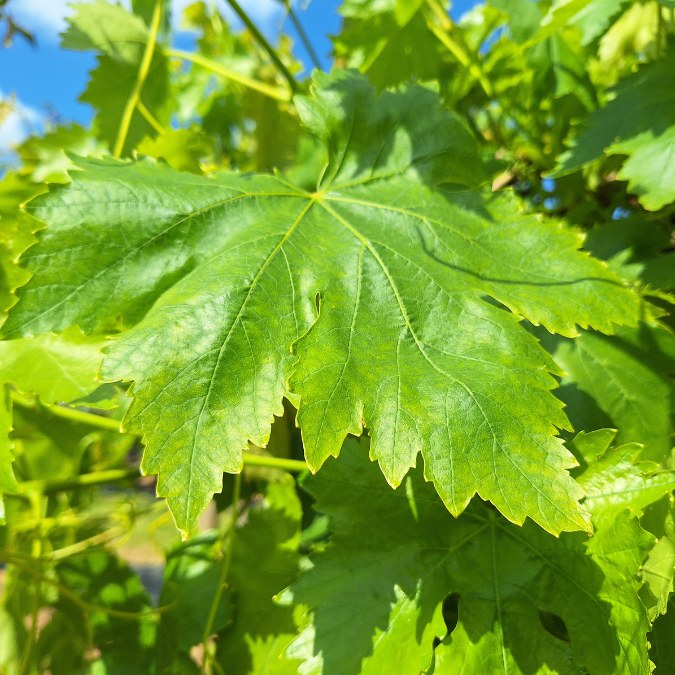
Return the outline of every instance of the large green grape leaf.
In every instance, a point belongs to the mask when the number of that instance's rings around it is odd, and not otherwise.
[[[646,634],[649,620],[638,596],[637,572],[644,553],[653,541],[626,512],[594,513],[596,533],[591,539],[582,533],[564,534],[556,539],[531,523],[516,528],[487,505],[475,504],[457,519],[449,517],[418,469],[409,473],[401,490],[391,491],[368,459],[365,445],[349,441],[338,461],[329,461],[319,474],[306,482],[318,510],[330,516],[332,536],[330,545],[313,559],[315,565],[291,587],[292,597],[313,609],[310,621],[289,649],[291,654],[305,659],[300,672],[337,675],[426,672],[433,660],[435,640],[443,640],[435,651],[435,675],[451,673],[648,673]],[[454,627],[449,616],[452,603],[455,608]]]
[[[556,175],[568,173],[605,154],[629,155],[618,176],[629,182],[629,189],[635,193],[646,209],[656,210],[675,200],[675,163],[671,160],[675,149],[675,126],[673,115],[675,107],[675,50],[670,49],[663,59],[644,66],[637,72],[619,83],[613,99],[605,106],[589,115],[571,149],[560,157]]]
[[[29,210],[49,224],[39,243],[22,258],[33,274],[4,329],[12,338],[78,324],[86,330],[125,328],[108,350],[103,370],[107,378],[135,380],[127,427],[144,435],[143,471],[159,474],[158,493],[168,498],[179,527],[187,531],[221,483],[222,471],[238,472],[245,443],[266,444],[273,415],[281,415],[283,395],[300,404],[298,417],[309,467],[315,472],[330,455],[337,455],[347,434],[370,430],[372,453],[392,486],[398,485],[422,452],[426,473],[452,513],[459,514],[476,492],[496,505],[508,519],[520,523],[529,515],[552,532],[589,527],[576,501],[583,495],[567,473],[574,460],[553,434],[568,423],[552,393],[554,364],[532,335],[517,325],[521,317],[567,336],[576,335],[576,324],[610,332],[616,323],[636,323],[640,302],[604,264],[577,251],[582,237],[559,224],[523,214],[512,196],[471,190],[484,178],[476,144],[462,123],[441,108],[436,94],[416,86],[378,97],[366,80],[348,70],[317,76],[312,97],[298,99],[298,108],[307,128],[325,144],[329,156],[315,192],[308,193],[275,176],[226,174],[207,179],[146,162],[83,161],[70,183],[33,202]]]

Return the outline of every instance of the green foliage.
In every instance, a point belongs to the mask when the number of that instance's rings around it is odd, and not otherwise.
[[[536,672],[537,665],[545,662],[552,672],[646,672],[646,612],[638,599],[636,574],[643,555],[653,542],[627,514],[607,516],[601,504],[592,508],[597,533],[590,539],[582,533],[552,538],[531,523],[521,528],[508,523],[486,505],[476,505],[456,520],[449,519],[418,470],[409,476],[400,490],[391,491],[367,459],[367,448],[353,443],[336,462],[329,463],[307,487],[317,500],[316,508],[330,515],[333,534],[330,548],[314,560],[314,565],[292,589],[294,598],[314,609],[311,621],[292,648],[307,658],[302,672],[361,673],[425,671],[434,659],[434,639],[442,641],[435,651],[435,672],[454,672],[459,662],[467,672]],[[564,636],[554,634],[541,614],[558,616]],[[363,608],[355,618],[351,609],[357,605]],[[452,604],[456,626],[449,625]],[[366,500],[372,507],[366,511],[360,507]],[[347,655],[342,645],[351,645]]]
[[[96,112],[91,128],[57,124],[17,148],[18,163],[0,179],[0,325],[0,670],[8,675],[92,673],[186,674],[397,673],[669,673],[673,668],[675,529],[673,254],[673,114],[675,21],[671,2],[641,3],[624,0],[490,0],[455,20],[443,0],[343,0],[331,74],[303,72],[288,34],[274,48],[249,20],[237,31],[210,2],[187,6],[182,22],[196,34],[194,52],[176,49],[169,12],[163,0],[136,0],[129,7],[99,0],[75,4],[61,46],[94,53],[98,62],[80,99]],[[302,11],[287,3],[290,23],[302,21]]]
[[[367,82],[350,73],[317,79],[313,97],[298,100],[302,120],[327,147],[328,159],[315,192],[309,194],[274,177],[224,175],[202,180],[146,164],[82,163],[82,177],[31,206],[31,213],[50,224],[39,245],[23,257],[34,277],[20,292],[22,300],[4,326],[7,335],[56,330],[75,324],[94,330],[145,318],[113,342],[104,363],[104,375],[114,380],[134,380],[135,399],[127,418],[127,428],[144,436],[144,472],[159,474],[158,493],[166,497],[180,528],[188,532],[220,484],[222,471],[237,471],[247,440],[265,446],[272,416],[281,414],[281,396],[300,396],[299,420],[309,467],[316,471],[329,455],[337,455],[347,433],[359,434],[366,425],[373,439],[371,457],[378,460],[389,483],[397,486],[422,450],[427,472],[452,514],[459,514],[476,491],[516,523],[529,516],[553,533],[586,526],[575,504],[581,495],[566,476],[571,461],[551,432],[567,423],[550,393],[552,362],[515,320],[479,298],[485,293],[535,323],[567,335],[575,334],[575,323],[611,331],[612,323],[637,321],[638,302],[609,271],[576,251],[577,235],[520,214],[510,199],[467,193],[482,177],[473,139],[457,120],[440,110],[435,95],[415,88],[377,98]],[[95,204],[119,204],[118,218]],[[443,345],[447,329],[456,335],[451,351]],[[56,277],[68,280],[61,291],[53,289]],[[527,250],[528,266],[513,262]],[[185,421],[176,430],[176,408]],[[108,230],[116,242],[96,236]]]
[[[604,155],[629,155],[618,174],[618,177],[628,181],[628,187],[640,200],[644,207],[650,210],[657,210],[675,200],[675,172],[671,158],[675,148],[675,126],[672,113],[675,102],[675,49],[670,49],[662,60],[643,66],[639,72],[623,80],[616,89],[614,98],[605,106],[588,117],[586,127],[578,137],[572,150],[562,157],[558,173],[573,170]]]

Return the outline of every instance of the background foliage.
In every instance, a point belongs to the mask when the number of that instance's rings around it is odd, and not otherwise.
[[[286,35],[273,48],[234,0],[245,29],[234,32],[211,2],[189,5],[183,20],[199,34],[193,53],[175,48],[168,13],[161,0],[133,0],[130,9],[99,0],[78,4],[61,41],[64,49],[92,51],[98,59],[81,99],[95,108],[93,127],[55,126],[17,148],[20,162],[0,180],[0,427],[1,561],[0,671],[10,673],[524,673],[673,673],[675,531],[673,442],[675,161],[675,7],[670,0],[488,0],[454,23],[443,0],[344,0],[332,71],[304,77]],[[19,40],[25,29],[7,20],[7,35]],[[295,24],[302,13],[286,3]]]

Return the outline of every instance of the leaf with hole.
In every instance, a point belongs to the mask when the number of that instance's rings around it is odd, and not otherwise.
[[[291,588],[293,600],[311,607],[311,618],[290,649],[290,654],[305,659],[300,672],[345,675],[389,672],[480,673],[590,673],[648,672],[646,633],[649,627],[646,611],[637,596],[637,568],[653,540],[628,513],[593,515],[597,531],[591,539],[583,533],[563,534],[557,539],[529,522],[521,528],[510,524],[488,505],[475,504],[457,519],[448,516],[418,469],[408,474],[400,490],[391,491],[367,457],[367,445],[350,441],[338,461],[330,461],[317,476],[305,482],[320,512],[329,514],[333,533],[327,550],[312,557],[313,565]]]

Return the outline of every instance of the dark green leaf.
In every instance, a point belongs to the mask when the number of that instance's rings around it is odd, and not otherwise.
[[[390,672],[417,673],[429,667],[436,656],[434,673],[578,673],[646,673],[648,620],[638,596],[637,570],[645,552],[653,541],[626,512],[608,517],[597,514],[596,533],[590,540],[584,533],[564,534],[556,539],[529,522],[521,528],[508,523],[487,505],[476,504],[456,520],[447,514],[418,470],[410,473],[400,491],[390,492],[375,466],[368,461],[366,447],[351,442],[338,461],[332,461],[306,485],[317,501],[316,508],[330,516],[333,533],[330,545],[292,588],[294,599],[313,609],[312,620],[291,647],[290,654],[305,658],[302,673],[360,674]],[[450,621],[448,601],[458,602],[456,626]],[[443,640],[434,652],[435,640]]]

